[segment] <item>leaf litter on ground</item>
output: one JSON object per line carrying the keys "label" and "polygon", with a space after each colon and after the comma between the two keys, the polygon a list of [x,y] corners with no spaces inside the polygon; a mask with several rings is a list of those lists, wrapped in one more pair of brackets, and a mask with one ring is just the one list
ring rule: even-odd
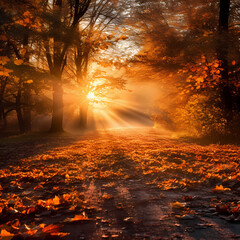
{"label": "leaf litter on ground", "polygon": [[[19,234],[44,236],[44,234],[57,235],[62,238],[65,233],[60,234],[61,224],[93,220],[101,214],[102,206],[110,201],[120,201],[114,197],[120,181],[128,181],[133,184],[135,180],[145,181],[154,186],[152,191],[160,192],[160,197],[164,195],[166,202],[168,197],[162,191],[180,192],[185,195],[180,198],[176,198],[168,205],[174,210],[180,210],[179,218],[184,220],[195,218],[188,208],[194,208],[195,204],[198,209],[203,206],[197,198],[189,193],[204,190],[209,192],[209,200],[212,193],[220,201],[206,202],[206,208],[215,209],[215,213],[229,221],[239,222],[240,208],[238,196],[240,195],[240,147],[219,145],[202,146],[195,144],[182,142],[174,139],[159,137],[149,134],[138,134],[134,133],[134,137],[118,131],[116,136],[112,131],[110,136],[104,133],[97,137],[72,138],[59,139],[62,145],[44,150],[44,145],[41,145],[43,152],[27,157],[18,157],[16,162],[11,161],[11,165],[1,166],[0,173],[1,184],[0,189],[0,226],[1,236],[11,237]],[[89,182],[99,182],[103,181],[102,190],[90,189]],[[16,153],[9,153],[9,158],[13,158],[19,154],[23,145],[16,145]],[[42,224],[46,224],[52,231],[45,229]],[[31,151],[25,143],[24,147],[25,151]],[[50,145],[54,146],[53,141],[48,140]],[[3,146],[6,153],[9,146]],[[86,210],[86,216],[81,214]],[[48,221],[50,216],[53,223]],[[129,204],[124,202],[123,207]],[[54,221],[57,227],[53,227]]]}

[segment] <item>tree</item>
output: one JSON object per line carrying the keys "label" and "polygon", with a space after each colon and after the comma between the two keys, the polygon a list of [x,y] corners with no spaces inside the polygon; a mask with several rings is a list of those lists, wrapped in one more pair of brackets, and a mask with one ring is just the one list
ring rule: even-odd
{"label": "tree", "polygon": [[48,13],[45,17],[45,21],[48,26],[44,35],[44,45],[49,69],[52,76],[53,90],[53,108],[51,128],[51,132],[59,132],[63,131],[63,97],[62,78],[62,74],[67,62],[67,53],[69,48],[72,43],[73,35],[78,27],[81,19],[87,10],[90,4],[90,0],[81,0],[83,1],[75,0],[68,1],[60,0],[54,0],[52,6],[48,9]]}
{"label": "tree", "polygon": [[229,43],[229,35],[228,31],[229,27],[230,3],[230,0],[220,0],[219,5],[220,10],[219,11],[219,41],[218,54],[218,58],[220,62],[220,67],[222,68],[221,73],[221,77],[220,86],[222,98],[223,105],[228,123],[231,122],[233,116],[232,115],[233,106],[232,97],[231,87],[229,81],[229,65],[228,61]]}
{"label": "tree", "polygon": [[[236,106],[236,99],[234,95],[239,91],[236,86],[239,81],[236,77],[237,68],[236,60],[238,51],[235,46],[239,45],[239,39],[237,38],[238,20],[236,14],[239,9],[236,3],[231,6],[236,8],[235,15],[230,15],[230,1],[220,1],[219,4],[215,1],[158,1],[153,0],[151,1],[138,1],[139,3],[136,14],[139,20],[139,28],[143,33],[142,43],[143,47],[135,59],[134,64],[136,70],[141,69],[138,75],[146,78],[152,81],[159,81],[167,94],[165,94],[166,99],[160,99],[159,104],[160,111],[157,118],[160,119],[159,115],[168,116],[166,118],[169,123],[177,121],[176,125],[181,126],[181,121],[183,124],[183,118],[187,120],[184,114],[177,116],[176,113],[181,114],[186,107],[191,106],[187,103],[193,99],[197,105],[197,99],[202,102],[202,115],[205,115],[205,123],[213,126],[212,121],[222,126],[231,120],[234,106]],[[209,116],[210,111],[205,111],[206,108],[211,109],[215,109]],[[229,22],[235,24],[231,25],[231,29],[228,28]],[[229,65],[229,58],[233,63],[231,67]],[[191,108],[193,116],[196,108]],[[175,110],[182,109],[180,112]],[[182,119],[180,122],[176,119]]]}
{"label": "tree", "polygon": [[[16,61],[16,65],[20,65],[23,63],[28,64],[30,55],[28,46],[29,36],[29,28],[32,23],[29,18],[27,9],[32,8],[30,2],[25,2],[26,6],[22,7],[22,2],[17,2],[16,5],[19,6],[16,13],[12,8],[13,4],[14,6],[15,1],[10,1],[2,5],[3,18],[6,17],[1,27],[2,29],[2,37],[1,41],[2,49],[1,53],[7,58],[7,61],[1,63],[6,66],[9,61],[14,61],[14,57],[18,59]],[[2,78],[3,76],[1,87],[2,85],[1,99],[2,105],[1,109],[2,115],[6,126],[6,115],[14,109],[16,110],[17,115],[19,124],[19,128],[21,133],[27,132],[31,130],[31,107],[30,109],[31,90],[28,83],[27,84],[27,79],[23,80],[23,75],[19,77],[18,86],[17,94],[13,93],[15,100],[15,108],[12,107],[13,103],[7,102],[11,107],[4,112],[4,106],[3,101],[6,90],[8,86],[12,82],[12,78],[16,77],[13,70],[10,71],[14,73],[6,75],[6,67],[5,69],[5,75],[3,71]],[[28,21],[24,22],[27,17]],[[24,89],[22,85],[26,85]],[[23,101],[23,95],[25,99]]]}
{"label": "tree", "polygon": [[[89,76],[89,66],[95,61],[97,61],[97,57],[103,55],[108,49],[112,47],[120,40],[124,40],[127,38],[122,35],[118,37],[116,31],[117,25],[119,28],[123,20],[122,13],[127,10],[126,2],[120,1],[104,0],[100,1],[94,0],[91,4],[87,13],[85,17],[85,27],[77,29],[76,39],[74,52],[75,74],[77,83],[77,87],[81,93],[81,102],[79,108],[79,127],[83,129],[87,127],[87,120],[89,104],[89,100],[88,96],[90,92],[93,92],[93,88],[92,86],[94,79]],[[102,77],[108,83],[101,84],[102,88],[109,86],[109,78],[104,73]],[[116,83],[119,82],[119,79],[115,79],[115,83],[111,80],[111,85],[117,85]],[[94,77],[100,78],[98,74]],[[97,88],[100,88],[99,84]]]}
{"label": "tree", "polygon": [[[3,70],[4,70],[1,75],[1,109],[2,117],[4,120],[6,127],[6,115],[15,110],[16,110],[19,127],[21,133],[28,133],[31,129],[31,112],[33,108],[32,93],[37,90],[37,85],[41,86],[40,80],[42,75],[47,76],[44,72],[36,67],[30,60],[34,55],[33,47],[34,49],[36,31],[38,31],[41,25],[38,18],[34,13],[36,13],[36,7],[31,0],[27,1],[16,1],[12,0],[2,5],[1,24],[2,35],[1,36],[1,53],[3,60],[5,57],[5,60],[1,62]],[[17,9],[13,8],[17,6]]]}

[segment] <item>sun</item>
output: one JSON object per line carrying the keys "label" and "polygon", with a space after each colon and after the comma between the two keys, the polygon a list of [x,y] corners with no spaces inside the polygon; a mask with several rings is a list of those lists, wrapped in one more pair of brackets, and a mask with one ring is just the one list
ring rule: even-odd
{"label": "sun", "polygon": [[90,100],[94,100],[96,98],[94,92],[89,92],[87,96],[88,99]]}

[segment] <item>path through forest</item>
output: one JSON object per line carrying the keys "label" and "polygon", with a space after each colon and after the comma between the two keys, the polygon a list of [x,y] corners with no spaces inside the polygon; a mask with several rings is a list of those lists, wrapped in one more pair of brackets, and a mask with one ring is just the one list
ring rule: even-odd
{"label": "path through forest", "polygon": [[240,147],[232,145],[200,145],[169,137],[162,131],[150,128],[139,128],[135,129],[119,129],[105,130],[80,136],[64,135],[58,137],[45,135],[10,138],[0,141],[0,196],[0,231],[2,239],[67,239],[71,240],[80,239],[240,239]]}

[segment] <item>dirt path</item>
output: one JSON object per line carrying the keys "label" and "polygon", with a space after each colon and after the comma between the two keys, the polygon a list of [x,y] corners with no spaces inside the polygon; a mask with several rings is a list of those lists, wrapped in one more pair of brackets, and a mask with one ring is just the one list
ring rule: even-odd
{"label": "dirt path", "polygon": [[13,140],[0,144],[0,154],[1,160],[0,169],[0,192],[1,196],[0,205],[0,228],[2,239],[94,239],[240,239],[240,147],[215,145],[205,146],[185,142],[167,137],[164,133],[153,129],[123,129],[104,131],[83,136],[64,136],[58,137],[42,136]]}

